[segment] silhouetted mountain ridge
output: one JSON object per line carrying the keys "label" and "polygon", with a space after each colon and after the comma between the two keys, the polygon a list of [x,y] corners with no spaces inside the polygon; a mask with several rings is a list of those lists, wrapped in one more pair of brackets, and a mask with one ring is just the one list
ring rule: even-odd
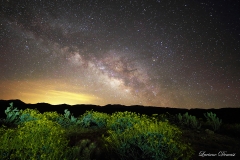
{"label": "silhouetted mountain ridge", "polygon": [[13,106],[14,108],[18,108],[19,110],[23,110],[27,108],[39,110],[41,113],[49,111],[55,111],[61,114],[64,114],[64,110],[67,109],[76,117],[83,114],[84,113],[88,110],[92,110],[100,112],[102,112],[110,114],[119,111],[127,111],[134,112],[147,115],[168,113],[172,115],[178,114],[179,113],[183,114],[187,112],[192,115],[196,116],[198,118],[204,118],[204,113],[211,112],[215,113],[219,118],[223,120],[224,123],[240,123],[240,108],[230,108],[212,109],[214,108],[208,109],[203,109],[197,108],[193,109],[175,108],[165,107],[143,106],[139,105],[127,106],[119,104],[109,104],[104,106],[94,105],[84,104],[74,105],[62,104],[54,105],[47,103],[42,102],[35,104],[29,104],[25,103],[18,99],[13,99],[15,100],[0,100],[0,117],[4,118],[6,117],[5,112],[6,108],[10,106],[9,103],[13,102]]}

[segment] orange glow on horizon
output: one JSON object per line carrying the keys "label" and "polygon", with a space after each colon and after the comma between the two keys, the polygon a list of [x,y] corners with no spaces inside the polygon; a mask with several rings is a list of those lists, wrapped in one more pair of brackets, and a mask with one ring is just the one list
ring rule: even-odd
{"label": "orange glow on horizon", "polygon": [[52,83],[52,81],[48,80],[33,80],[31,81],[0,81],[0,89],[1,99],[9,100],[10,99],[17,99],[21,100],[26,103],[32,103],[32,104],[44,102],[45,103],[54,104],[52,105],[61,104],[67,104],[71,105],[80,104],[97,104],[101,105],[101,98],[99,98],[93,95],[81,92],[82,91],[77,91],[75,86],[64,83],[60,81],[53,81],[56,83]]}

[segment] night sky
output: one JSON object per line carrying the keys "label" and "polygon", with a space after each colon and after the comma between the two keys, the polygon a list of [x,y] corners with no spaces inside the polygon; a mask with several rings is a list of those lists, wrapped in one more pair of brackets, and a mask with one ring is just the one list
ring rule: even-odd
{"label": "night sky", "polygon": [[183,108],[213,108],[240,107],[240,8],[240,1],[236,0],[98,0],[71,0],[65,1],[45,0],[1,0],[0,7],[0,100],[19,99],[26,103],[38,103],[43,102],[53,104],[94,104],[98,105],[115,104]]}

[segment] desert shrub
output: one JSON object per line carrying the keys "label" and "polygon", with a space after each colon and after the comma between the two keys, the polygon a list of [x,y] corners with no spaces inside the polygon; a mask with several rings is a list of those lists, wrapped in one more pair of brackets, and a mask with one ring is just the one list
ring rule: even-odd
{"label": "desert shrub", "polygon": [[209,113],[204,113],[205,118],[207,119],[207,123],[211,125],[213,130],[215,131],[219,129],[222,123],[222,120],[217,117],[216,114],[215,114],[211,112],[207,112]]}
{"label": "desert shrub", "polygon": [[10,103],[10,107],[8,107],[5,111],[6,116],[7,114],[5,121],[4,119],[5,123],[19,124],[20,124],[30,121],[36,120],[40,118],[41,116],[40,112],[38,110],[34,109],[30,109],[20,110],[20,112],[17,108],[13,108],[13,103],[14,102]]}
{"label": "desert shrub", "polygon": [[55,112],[44,112],[42,115],[42,117],[44,117],[49,120],[55,122],[56,122],[57,118],[62,115],[58,114],[55,110]]}
{"label": "desert shrub", "polygon": [[28,109],[28,108],[24,110],[20,110],[20,114],[19,118],[16,122],[16,124],[21,124],[26,122],[31,121],[37,120],[42,118],[42,116],[40,112],[36,109]]}
{"label": "desert shrub", "polygon": [[63,151],[66,149],[68,141],[65,137],[65,132],[59,124],[55,123],[44,118],[38,120],[32,121],[28,121],[20,125],[15,129],[7,129],[1,128],[0,143],[0,159],[5,159],[9,158],[14,159],[36,159],[38,160],[43,159],[52,159],[54,160],[61,159],[63,155]]}
{"label": "desert shrub", "polygon": [[172,115],[167,112],[166,113],[158,115],[157,117],[159,121],[168,122],[172,124],[175,124],[176,120],[176,119],[175,115]]}
{"label": "desert shrub", "polygon": [[179,123],[182,125],[189,126],[190,123],[189,122],[188,113],[183,114],[183,115],[179,113],[179,114],[176,115],[176,119],[178,120],[178,124]]}
{"label": "desert shrub", "polygon": [[20,110],[20,112],[17,108],[13,108],[13,103],[10,103],[10,107],[8,107],[5,111],[5,112],[7,116],[4,122],[7,123],[21,124],[26,122],[40,119],[44,117],[45,117],[50,120],[59,123],[62,127],[66,128],[72,125],[75,125],[79,123],[80,121],[72,115],[70,113],[67,109],[63,111],[66,113],[63,115],[61,115],[56,112],[46,112],[42,114],[36,109],[30,109]]}
{"label": "desert shrub", "polygon": [[[76,153],[77,150],[79,145],[82,146],[81,143],[83,139],[87,140],[87,139],[94,143],[97,147],[91,151],[91,158],[94,159],[94,158],[101,159],[107,159],[103,156],[109,157],[109,156],[106,151],[104,145],[105,147],[105,143],[101,136],[104,134],[106,134],[107,129],[105,128],[101,129],[101,128],[94,129],[92,128],[74,127],[75,128],[70,128],[66,130],[66,136],[68,140],[69,138],[69,145],[74,150],[76,151],[72,151],[68,154],[73,155],[75,155],[76,158],[76,155],[82,155],[81,149],[80,151]],[[90,142],[89,144],[85,146],[88,147],[89,147]],[[68,155],[67,157],[69,157]],[[91,150],[91,147],[90,148]]]}
{"label": "desert shrub", "polygon": [[164,114],[159,114],[161,115],[155,114],[153,114],[151,118],[153,119],[157,119],[159,121],[166,122],[170,121],[168,119],[168,115]]}
{"label": "desert shrub", "polygon": [[109,129],[115,132],[121,133],[125,131],[125,129],[131,128],[135,125],[133,124],[139,123],[141,119],[140,115],[133,112],[129,112],[125,111],[127,112],[117,112],[112,114],[108,120],[107,118],[107,125],[108,129]]}
{"label": "desert shrub", "polygon": [[80,159],[87,160],[91,160],[92,158],[93,153],[97,146],[95,142],[92,142],[88,139],[84,139],[82,140],[78,143],[79,144],[70,148],[65,152],[65,156],[64,157],[68,158],[66,159],[77,160],[82,160]]}
{"label": "desert shrub", "polygon": [[20,110],[20,111],[16,108],[13,109],[12,103],[10,103],[10,107],[8,107],[5,111],[6,115],[7,113],[7,118],[3,121],[6,123],[22,124],[29,121],[32,121],[44,118],[44,117],[51,121],[56,122],[62,126],[62,127],[66,128],[70,126],[73,126],[79,123],[78,119],[71,115],[69,111],[67,109],[63,111],[66,113],[63,115],[61,115],[56,112],[46,112],[42,114],[36,109],[30,109]]}
{"label": "desert shrub", "polygon": [[201,123],[199,122],[195,116],[191,116],[189,117],[190,119],[190,124],[193,129],[200,129],[201,127]]}
{"label": "desert shrub", "polygon": [[190,159],[194,152],[192,148],[188,145],[181,142],[181,131],[176,127],[171,125],[167,122],[154,122],[151,120],[143,117],[139,123],[133,123],[129,129],[125,125],[124,131],[120,132],[117,130],[108,130],[109,136],[103,137],[106,142],[106,147],[114,150],[119,156],[119,158],[123,160],[130,159],[142,160],[147,159],[157,160],[176,159],[182,158],[185,159]]}
{"label": "desert shrub", "polygon": [[189,116],[187,111],[184,115],[181,115],[180,113],[176,115],[176,117],[179,123],[182,125],[193,128],[194,129],[200,129],[201,127],[201,123],[199,122],[198,121],[196,117],[191,115],[190,114]]}
{"label": "desert shrub", "polygon": [[10,107],[7,107],[6,111],[5,109],[6,119],[2,120],[6,123],[14,123],[18,120],[19,116],[19,114],[20,114],[18,109],[17,108],[13,108],[13,102],[11,102],[10,105]]}
{"label": "desert shrub", "polygon": [[54,115],[55,118],[54,118],[56,122],[62,126],[64,128],[75,127],[79,125],[80,125],[80,121],[79,119],[74,117],[74,116],[70,114],[70,110],[69,112],[66,108],[64,111],[65,112],[64,115],[58,115],[60,116]]}
{"label": "desert shrub", "polygon": [[105,113],[96,112],[91,110],[92,111],[88,111],[82,115],[79,119],[80,119],[80,125],[85,128],[103,128],[107,126],[107,120],[109,117],[109,115]]}

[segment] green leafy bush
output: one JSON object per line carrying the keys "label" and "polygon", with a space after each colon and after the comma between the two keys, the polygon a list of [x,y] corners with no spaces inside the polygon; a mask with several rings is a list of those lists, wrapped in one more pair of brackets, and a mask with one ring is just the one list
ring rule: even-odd
{"label": "green leafy bush", "polygon": [[14,159],[38,159],[36,160],[45,159],[52,159],[54,160],[61,159],[63,155],[63,151],[67,148],[68,141],[65,137],[65,131],[61,128],[59,124],[50,121],[45,118],[41,119],[32,121],[28,121],[20,125],[15,129],[9,129],[1,128],[0,143],[0,159],[5,159],[9,158]]}
{"label": "green leafy bush", "polygon": [[182,132],[176,127],[171,125],[167,122],[159,122],[148,119],[143,116],[141,120],[136,123],[131,124],[129,129],[128,125],[120,132],[116,129],[108,131],[109,136],[102,136],[106,142],[106,147],[114,150],[119,156],[121,160],[132,159],[140,160],[149,159],[156,160],[177,159],[181,158],[186,159],[190,159],[194,152],[192,148],[188,145],[183,143],[181,140],[181,136]]}
{"label": "green leafy bush", "polygon": [[[18,128],[12,129],[0,128],[0,145],[3,147],[0,147],[0,159],[10,158],[15,159],[38,159],[36,160],[45,159],[75,159],[91,159],[91,155],[97,151],[96,147],[96,143],[92,143],[88,140],[83,140],[76,146],[71,147],[67,147],[68,143],[67,136],[67,132],[66,128],[72,127],[72,128],[76,127],[80,122],[80,120],[71,115],[69,111],[65,110],[65,115],[60,115],[56,112],[46,112],[42,114],[37,110],[29,109],[19,111],[18,118],[14,122],[18,124]],[[103,114],[94,113],[96,120],[99,119],[99,115]]]}
{"label": "green leafy bush", "polygon": [[200,129],[201,127],[201,123],[199,122],[195,116],[191,116],[189,117],[190,119],[190,124],[193,129]]}
{"label": "green leafy bush", "polygon": [[9,107],[5,110],[5,114],[7,115],[5,120],[4,118],[3,123],[5,124],[9,124],[16,125],[24,123],[28,121],[31,121],[39,119],[40,112],[39,111],[35,109],[36,110],[30,109],[20,110],[20,112],[17,108],[13,108],[13,102],[11,102]]}
{"label": "green leafy bush", "polygon": [[115,132],[121,133],[125,131],[126,129],[131,128],[135,125],[133,124],[139,123],[141,119],[140,115],[133,112],[129,112],[125,111],[127,112],[117,112],[112,114],[108,120],[107,118],[107,125],[108,129],[109,129]]}
{"label": "green leafy bush", "polygon": [[181,115],[180,113],[176,115],[176,117],[181,125],[184,125],[190,127],[194,129],[200,129],[201,127],[201,123],[199,123],[196,117],[191,115],[190,114],[189,116],[187,111],[184,115]]}
{"label": "green leafy bush", "polygon": [[7,116],[5,120],[6,123],[20,124],[30,121],[39,119],[40,113],[38,110],[34,109],[30,109],[20,110],[20,112],[17,108],[13,108],[13,102],[11,102],[9,107],[5,110],[5,113]]}
{"label": "green leafy bush", "polygon": [[217,117],[216,114],[212,113],[213,112],[209,112],[206,114],[204,113],[205,118],[206,116],[207,122],[207,123],[211,125],[213,130],[215,131],[219,129],[222,123],[222,120]]}
{"label": "green leafy bush", "polygon": [[48,118],[47,119],[52,121],[55,122],[56,122],[57,118],[61,116],[62,115],[58,114],[55,110],[55,112],[44,112],[42,115],[42,117]]}
{"label": "green leafy bush", "polygon": [[82,127],[87,128],[105,128],[107,125],[107,120],[109,117],[109,115],[105,113],[95,112],[91,110],[92,111],[88,111],[82,115],[79,119],[80,119],[80,123]]}
{"label": "green leafy bush", "polygon": [[69,113],[71,112],[67,110],[67,109],[64,110],[65,114],[63,115],[59,115],[55,117],[57,118],[54,118],[56,122],[62,126],[63,128],[76,127],[79,125],[80,125],[80,120],[76,118],[72,115]]}
{"label": "green leafy bush", "polygon": [[31,121],[37,120],[41,118],[41,113],[36,109],[28,109],[28,108],[24,110],[20,110],[19,116],[20,114],[18,121],[17,119],[16,124],[21,124],[26,122]]}
{"label": "green leafy bush", "polygon": [[[68,110],[64,110],[65,114],[61,115],[55,112],[46,112],[42,114],[37,110],[28,109],[19,111],[16,109],[10,108],[5,112],[8,115],[6,119],[10,122],[18,124],[18,128],[8,129],[4,127],[0,128],[0,159],[34,159],[38,160],[45,159],[83,159],[92,159],[92,154],[97,152],[97,144],[87,139],[83,139],[77,144],[68,148],[67,131],[74,128],[81,126],[81,129],[88,128],[103,128],[108,129],[107,134],[103,136],[101,141],[105,143],[107,149],[114,151],[120,159],[151,159],[156,160],[169,159],[190,159],[194,152],[190,146],[181,142],[181,132],[177,127],[170,125],[165,115],[155,115],[151,118],[145,115],[141,115],[131,112],[119,112],[113,113],[110,117],[108,114],[90,111],[88,111],[78,118],[73,117]],[[185,116],[189,119],[184,121],[184,123],[197,126],[199,125],[189,122],[197,120],[189,116]],[[162,121],[158,122],[160,118]]]}
{"label": "green leafy bush", "polygon": [[151,118],[153,119],[157,119],[159,121],[166,122],[170,121],[168,119],[168,115],[167,114],[163,114],[157,115],[159,114],[153,114]]}
{"label": "green leafy bush", "polygon": [[7,107],[6,111],[5,109],[6,119],[4,121],[7,123],[14,123],[18,120],[19,116],[19,114],[20,114],[18,109],[17,108],[13,108],[13,102],[11,102],[10,105],[10,107]]}

